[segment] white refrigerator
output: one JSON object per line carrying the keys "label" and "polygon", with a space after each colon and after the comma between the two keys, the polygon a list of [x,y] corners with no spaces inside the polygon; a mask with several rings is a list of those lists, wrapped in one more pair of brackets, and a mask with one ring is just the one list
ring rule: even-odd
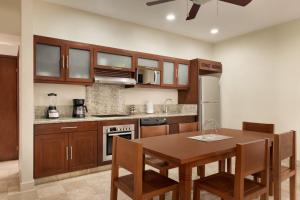
{"label": "white refrigerator", "polygon": [[221,117],[220,96],[220,79],[219,77],[211,76],[199,76],[199,109],[199,122],[203,131],[204,130],[219,128],[221,127]]}

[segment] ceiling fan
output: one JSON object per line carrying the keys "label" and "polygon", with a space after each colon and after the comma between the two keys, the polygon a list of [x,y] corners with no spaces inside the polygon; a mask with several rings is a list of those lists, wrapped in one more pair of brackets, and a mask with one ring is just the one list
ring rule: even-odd
{"label": "ceiling fan", "polygon": [[[196,17],[199,10],[201,6],[202,5],[212,0],[189,0],[193,2],[193,4],[186,19],[187,20],[191,20],[195,18]],[[249,4],[252,0],[219,0],[221,1],[229,3],[240,6],[245,6]],[[153,0],[155,1],[147,2],[146,4],[147,6],[151,6],[156,5],[173,1],[176,1],[174,0]]]}

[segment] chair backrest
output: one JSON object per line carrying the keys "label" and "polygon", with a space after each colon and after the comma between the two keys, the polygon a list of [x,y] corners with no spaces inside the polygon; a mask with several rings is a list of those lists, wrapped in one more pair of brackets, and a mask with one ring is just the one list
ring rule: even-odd
{"label": "chair backrest", "polygon": [[243,122],[243,130],[248,131],[253,131],[260,132],[269,133],[273,134],[274,132],[274,124],[257,123],[251,122]]}
{"label": "chair backrest", "polygon": [[248,176],[256,173],[261,172],[262,176],[262,180],[261,184],[267,188],[269,179],[269,168],[270,168],[269,164],[270,148],[268,139],[263,140],[259,140],[252,142],[240,144],[237,144],[236,153],[236,168],[235,172],[236,176],[235,177],[235,199],[241,199],[244,195],[244,179]]}
{"label": "chair backrest", "polygon": [[194,122],[190,123],[180,123],[179,126],[179,133],[185,132],[189,132],[198,131],[198,122]]}
{"label": "chair backrest", "polygon": [[296,132],[294,131],[290,131],[290,132],[279,134],[275,134],[274,137],[274,149],[273,147],[274,153],[274,169],[276,165],[277,166],[279,170],[281,166],[281,161],[286,159],[289,158],[290,160],[290,169],[295,170],[296,168]]}
{"label": "chair backrest", "polygon": [[141,130],[140,134],[141,138],[144,138],[157,136],[168,135],[169,133],[169,125],[159,125],[157,126],[141,126],[140,130]]}
{"label": "chair backrest", "polygon": [[143,152],[142,145],[138,143],[128,140],[114,135],[113,140],[113,146],[112,167],[112,171],[111,184],[113,185],[116,180],[118,179],[119,173],[119,168],[121,167],[127,170],[133,174],[134,178],[133,189],[134,187],[134,199],[141,199],[142,195],[142,188],[143,160]]}

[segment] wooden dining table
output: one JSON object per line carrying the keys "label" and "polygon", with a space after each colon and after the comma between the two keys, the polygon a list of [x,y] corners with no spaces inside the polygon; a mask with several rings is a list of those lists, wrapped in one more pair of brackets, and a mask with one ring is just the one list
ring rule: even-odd
{"label": "wooden dining table", "polygon": [[[273,141],[273,134],[268,134],[259,132],[255,132],[221,128],[216,130],[191,132],[176,134],[153,137],[146,138],[135,140],[143,145],[144,154],[151,155],[172,163],[179,167],[179,174],[180,196],[181,200],[191,200],[192,180],[192,168],[198,166],[221,160],[235,156],[235,151],[237,143],[245,143],[267,138],[270,142],[270,148]],[[191,139],[191,136],[201,135],[204,134],[217,134],[231,137],[231,138],[218,141],[207,142]]]}

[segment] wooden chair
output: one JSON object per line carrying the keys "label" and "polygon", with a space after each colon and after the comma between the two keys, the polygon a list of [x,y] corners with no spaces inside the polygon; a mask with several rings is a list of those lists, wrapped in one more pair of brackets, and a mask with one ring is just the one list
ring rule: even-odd
{"label": "wooden chair", "polygon": [[[266,133],[274,134],[274,124],[259,123],[249,122],[243,122],[242,126],[242,130],[247,131],[261,132]],[[227,161],[227,172],[232,172],[232,160],[233,159],[229,158],[225,161]],[[258,177],[256,176],[253,177],[257,180]],[[272,157],[272,155],[269,156]]]}
{"label": "wooden chair", "polygon": [[[273,167],[272,174],[274,185],[274,200],[280,200],[281,198],[281,182],[287,179],[289,179],[290,183],[290,200],[296,200],[296,132],[294,131],[290,131],[290,132],[282,134],[275,134],[273,150],[274,151],[273,162]],[[282,165],[282,161],[286,159],[289,159],[289,166],[287,167]]]}
{"label": "wooden chair", "polygon": [[[143,168],[144,163],[142,158],[144,158],[143,153],[142,145],[138,143],[115,136],[113,139],[113,151],[112,166],[111,189],[111,200],[117,200],[118,193],[118,189],[122,190],[127,195],[134,200],[148,200],[156,196],[164,194],[171,191],[173,192],[172,196],[174,200],[178,200],[179,196],[179,187],[177,182],[164,176],[157,173],[151,170],[144,171]],[[120,177],[119,176],[119,168],[121,167],[125,169],[132,173],[132,174]]]}
{"label": "wooden chair", "polygon": [[[256,198],[260,196],[264,199],[268,199],[269,168],[269,146],[267,138],[266,140],[260,140],[253,142],[241,144],[238,144],[236,148],[236,166],[235,175],[230,173],[222,172],[194,181],[194,200],[200,200],[200,190],[204,190],[208,192],[212,193],[226,200],[248,200]],[[261,183],[251,180],[245,178],[251,174],[261,172],[262,174],[262,179]]]}
{"label": "wooden chair", "polygon": [[[145,160],[145,164],[150,165],[150,166],[159,170],[161,175],[168,177],[168,170],[176,167],[179,167],[174,164],[168,162],[152,156],[146,155]],[[141,129],[140,134],[141,138],[154,137],[156,136],[167,135],[169,134],[169,125],[161,125],[157,126],[141,126]],[[160,200],[164,200],[165,199],[165,195],[161,195],[160,198]]]}
{"label": "wooden chair", "polygon": [[188,132],[198,131],[199,130],[198,125],[199,125],[198,122],[192,122],[190,123],[179,123],[179,133]]}
{"label": "wooden chair", "polygon": [[[197,131],[199,130],[198,125],[199,127],[199,123],[197,122],[192,122],[190,123],[179,123],[179,133],[188,132],[192,132]],[[205,176],[205,165],[202,165],[197,167],[197,172],[198,176],[203,177]]]}

